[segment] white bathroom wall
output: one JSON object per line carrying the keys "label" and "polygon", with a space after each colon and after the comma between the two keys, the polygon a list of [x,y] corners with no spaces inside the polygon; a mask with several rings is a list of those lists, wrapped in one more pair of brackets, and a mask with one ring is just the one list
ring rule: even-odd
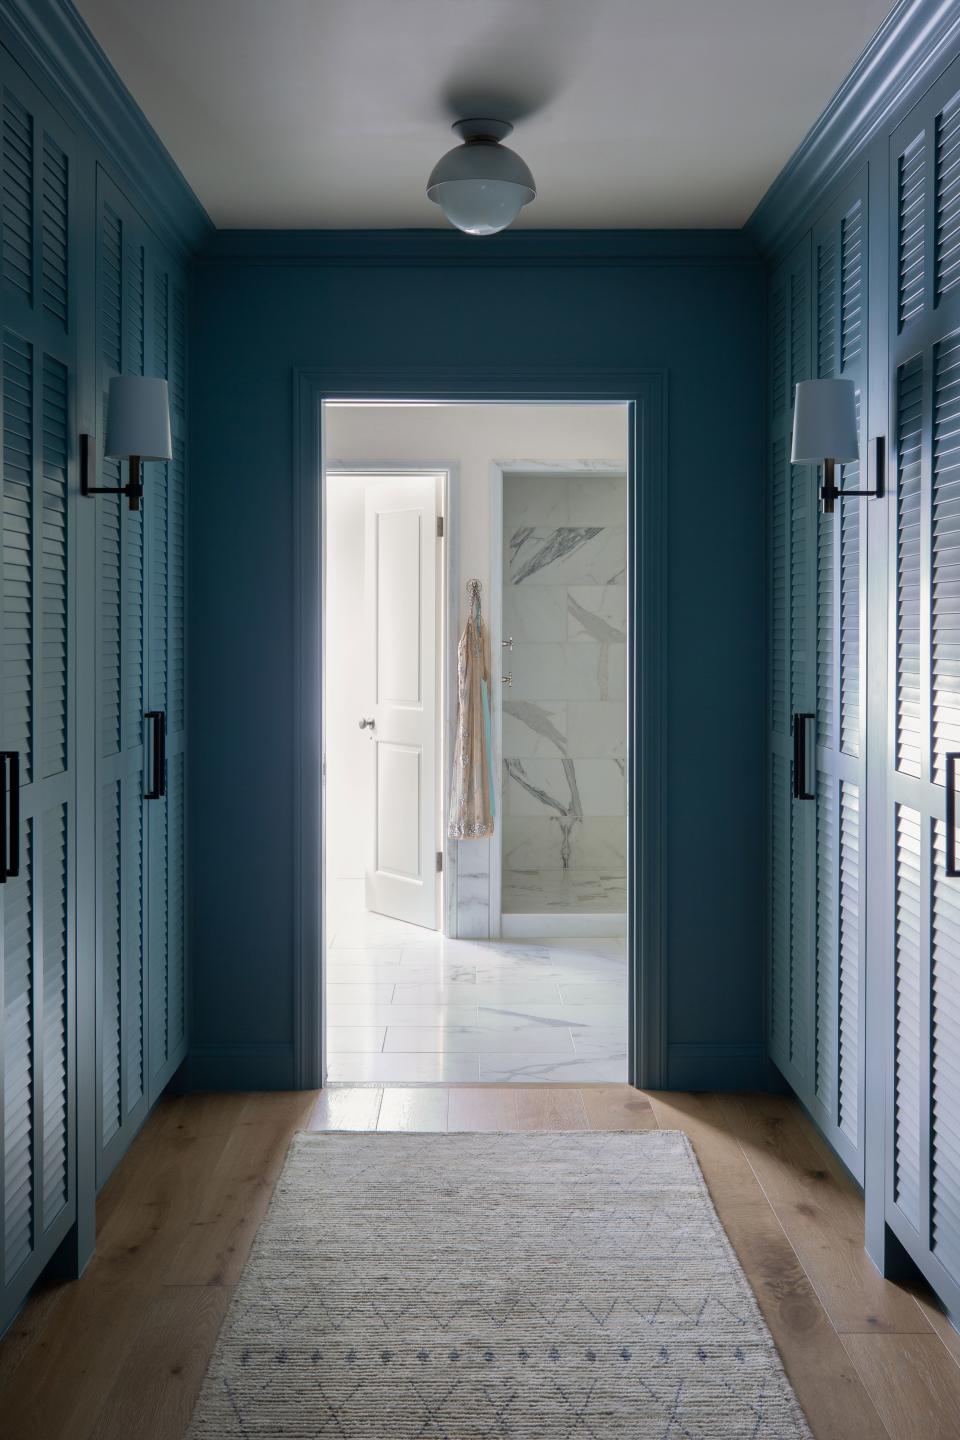
{"label": "white bathroom wall", "polygon": [[[465,581],[473,576],[481,580],[485,599],[489,601],[491,541],[490,514],[491,468],[494,463],[588,459],[627,468],[627,419],[625,406],[574,405],[333,405],[326,407],[325,451],[328,471],[347,464],[456,465],[459,517],[460,624],[466,617]],[[327,817],[334,874],[361,875],[372,799],[362,777],[363,735],[357,728],[362,702],[352,686],[351,629],[355,638],[363,571],[362,490],[360,483],[345,477],[327,485]],[[490,933],[490,855],[487,841],[462,841],[457,846],[458,892],[453,928],[463,938],[486,938]]]}

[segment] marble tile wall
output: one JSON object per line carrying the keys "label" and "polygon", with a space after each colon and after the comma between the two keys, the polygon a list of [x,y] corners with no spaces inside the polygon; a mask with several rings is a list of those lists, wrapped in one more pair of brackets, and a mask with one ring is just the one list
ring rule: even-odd
{"label": "marble tile wall", "polygon": [[626,860],[627,484],[625,476],[591,475],[568,476],[547,474],[504,476],[503,636],[513,636],[513,649],[504,653],[504,670],[512,673],[512,686],[504,691],[502,725],[503,785],[502,792],[503,912],[620,912],[626,909]]}

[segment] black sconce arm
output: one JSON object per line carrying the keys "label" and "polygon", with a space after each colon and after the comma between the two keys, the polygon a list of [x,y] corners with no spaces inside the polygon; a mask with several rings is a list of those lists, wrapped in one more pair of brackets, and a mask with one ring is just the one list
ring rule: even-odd
{"label": "black sconce arm", "polygon": [[835,460],[826,458],[823,463],[823,483],[820,493],[823,514],[833,514],[836,499],[851,497],[867,497],[882,498],[884,492],[883,481],[885,466],[885,436],[876,436],[873,441],[875,486],[873,489],[854,490],[837,487],[834,480],[835,470]]}
{"label": "black sconce arm", "polygon": [[138,510],[144,493],[141,476],[141,461],[139,456],[130,456],[128,462],[128,473],[129,477],[127,485],[120,487],[97,486],[90,483],[91,476],[94,472],[94,447],[93,436],[83,432],[80,436],[80,490],[82,495],[89,496],[100,494],[118,494],[126,496],[129,501],[129,508],[134,511]]}

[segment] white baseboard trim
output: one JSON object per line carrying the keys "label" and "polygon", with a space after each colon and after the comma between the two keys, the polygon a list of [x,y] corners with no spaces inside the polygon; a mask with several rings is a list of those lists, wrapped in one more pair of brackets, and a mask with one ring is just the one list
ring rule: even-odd
{"label": "white baseboard trim", "polygon": [[501,939],[592,938],[625,937],[627,933],[627,914],[605,913],[504,913],[501,918]]}

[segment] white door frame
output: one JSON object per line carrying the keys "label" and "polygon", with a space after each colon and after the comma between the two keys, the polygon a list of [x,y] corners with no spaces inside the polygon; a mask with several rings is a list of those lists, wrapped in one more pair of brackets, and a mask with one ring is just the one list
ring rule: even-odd
{"label": "white door frame", "polygon": [[[491,725],[497,821],[490,842],[490,905],[489,918],[491,938],[500,938],[502,930],[502,828],[503,806],[502,723],[503,681],[503,488],[505,475],[534,475],[549,474],[558,477],[581,475],[604,475],[628,477],[628,467],[621,463],[601,460],[537,461],[528,460],[496,460],[490,464],[490,593],[487,616],[491,647]],[[628,697],[624,700],[625,720],[628,747],[631,728]],[[627,647],[630,643],[630,618],[628,614]],[[626,412],[624,418],[625,434],[630,424]],[[589,931],[591,936],[598,932],[594,928]]]}
{"label": "white door frame", "polygon": [[[445,838],[457,713],[457,668],[459,548],[459,469],[457,461],[389,462],[338,461],[324,458],[321,481],[321,555],[326,556],[327,532],[327,479],[330,474],[363,476],[420,475],[436,474],[441,480],[441,509],[444,525],[443,543],[438,547],[438,572],[440,629],[439,708],[442,735],[439,749],[441,769],[439,786],[440,806],[438,841],[444,854],[440,926],[442,935],[457,936],[457,843]],[[321,955],[327,955],[326,907],[326,788],[324,784],[321,805],[322,852],[324,859],[321,876],[322,918]],[[322,654],[326,656],[326,586],[327,566],[322,567],[324,591],[322,599]],[[323,734],[328,734],[325,709],[327,688],[324,684]]]}

